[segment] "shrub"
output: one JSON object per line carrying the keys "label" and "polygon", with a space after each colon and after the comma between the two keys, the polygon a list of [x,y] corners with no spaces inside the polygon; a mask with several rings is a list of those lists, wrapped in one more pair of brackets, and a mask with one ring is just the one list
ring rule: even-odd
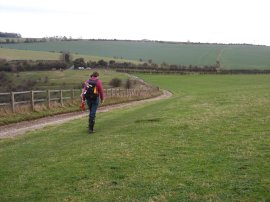
{"label": "shrub", "polygon": [[133,87],[134,83],[134,81],[130,79],[128,79],[127,81],[126,79],[125,88],[127,89],[131,89]]}
{"label": "shrub", "polygon": [[49,79],[47,75],[44,80],[44,83],[48,83]]}
{"label": "shrub", "polygon": [[97,63],[97,65],[103,67],[107,67],[108,65],[108,63],[107,62],[103,60],[99,60]]}
{"label": "shrub", "polygon": [[113,87],[120,87],[122,83],[121,79],[117,78],[113,78],[109,83],[110,86]]}
{"label": "shrub", "polygon": [[5,72],[0,72],[0,80],[2,84],[6,82],[7,80],[8,82],[8,78]]}
{"label": "shrub", "polygon": [[84,58],[78,58],[74,60],[73,63],[75,68],[82,67],[86,67],[86,63],[84,62]]}

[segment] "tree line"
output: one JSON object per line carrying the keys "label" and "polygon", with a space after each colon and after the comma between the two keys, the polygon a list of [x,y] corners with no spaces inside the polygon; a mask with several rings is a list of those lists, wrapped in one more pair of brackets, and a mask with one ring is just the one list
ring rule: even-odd
{"label": "tree line", "polygon": [[21,34],[17,33],[12,33],[4,32],[0,32],[0,37],[11,38],[21,38]]}
{"label": "tree line", "polygon": [[68,64],[68,63],[58,60],[39,60],[35,61],[27,60],[11,60],[13,61],[0,60],[0,71],[12,72],[31,71],[53,70],[63,70],[70,66]]}
{"label": "tree line", "polygon": [[153,63],[151,59],[148,62],[136,64],[128,62],[116,62],[115,60],[111,60],[108,62],[101,59],[102,60],[96,61],[90,61],[86,62],[85,63],[84,58],[78,58],[74,60],[74,68],[77,69],[80,67],[97,68],[110,68],[119,70],[121,69],[142,70],[147,71],[145,70],[152,71],[160,71],[164,70],[169,71],[167,70],[174,71],[195,71],[193,72],[202,71],[211,72],[218,71],[220,68],[220,62],[218,61],[213,65],[206,65],[202,66],[192,65],[176,65],[174,64],[170,65],[164,62],[161,65]]}
{"label": "tree line", "polygon": [[201,66],[197,65],[168,64],[164,62],[161,64],[155,64],[151,59],[147,62],[135,64],[130,62],[117,62],[114,60],[109,60],[108,62],[102,59],[97,61],[85,61],[84,58],[77,58],[74,60],[72,60],[72,55],[69,53],[62,53],[59,60],[38,60],[34,61],[20,60],[11,60],[13,61],[0,60],[0,71],[14,72],[27,71],[57,70],[64,70],[72,66],[76,69],[95,68],[108,68],[123,72],[134,72],[157,73],[188,73],[190,72],[207,73],[235,74],[242,73],[246,74],[251,73],[270,73],[270,70],[258,70],[254,69],[252,70],[240,69],[236,69],[226,70],[222,69],[219,61],[216,61],[216,63],[211,65],[205,65]]}
{"label": "tree line", "polygon": [[175,73],[182,74],[195,72],[193,73],[208,73],[213,74],[211,73],[224,74],[269,74],[270,70],[248,69],[222,69],[221,66],[220,61],[216,61],[216,63],[209,65],[201,65],[203,66],[196,65],[168,64],[164,62],[161,64],[155,64],[152,60],[148,60],[148,62],[136,64],[128,62],[116,62],[115,60],[111,60],[108,62],[103,60],[95,61],[91,61],[85,62],[83,58],[78,58],[74,60],[74,68],[78,70],[78,67],[99,68],[108,68],[113,69],[120,72],[132,72],[155,73]]}
{"label": "tree line", "polygon": [[[12,36],[13,33],[10,33],[11,35],[5,35],[4,33],[2,37],[1,35],[0,38],[0,44],[4,44],[21,43],[39,43],[46,42],[63,41],[78,41],[82,39],[74,39],[70,36],[71,37],[61,36],[44,37],[42,38],[21,38],[21,36],[20,34],[16,34],[20,37],[10,37]],[[14,36],[16,35],[15,33]],[[2,40],[1,37],[3,38]]]}

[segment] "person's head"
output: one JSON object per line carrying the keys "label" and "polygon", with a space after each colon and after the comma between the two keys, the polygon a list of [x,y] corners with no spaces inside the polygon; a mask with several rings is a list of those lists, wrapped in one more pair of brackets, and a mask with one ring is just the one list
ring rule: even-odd
{"label": "person's head", "polygon": [[99,75],[99,73],[98,72],[94,72],[89,76],[92,77],[98,77]]}

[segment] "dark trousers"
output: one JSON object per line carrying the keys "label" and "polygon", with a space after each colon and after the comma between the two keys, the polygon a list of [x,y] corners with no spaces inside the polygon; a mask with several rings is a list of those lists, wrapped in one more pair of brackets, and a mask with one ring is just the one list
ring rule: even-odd
{"label": "dark trousers", "polygon": [[87,100],[87,104],[89,108],[89,123],[88,121],[89,126],[88,124],[89,129],[89,133],[93,133],[94,132],[94,128],[95,122],[96,113],[99,103],[99,98],[95,99],[97,100]]}
{"label": "dark trousers", "polygon": [[96,114],[97,109],[99,104],[99,98],[95,99],[97,100],[87,100],[87,104],[89,108],[89,119],[95,120]]}

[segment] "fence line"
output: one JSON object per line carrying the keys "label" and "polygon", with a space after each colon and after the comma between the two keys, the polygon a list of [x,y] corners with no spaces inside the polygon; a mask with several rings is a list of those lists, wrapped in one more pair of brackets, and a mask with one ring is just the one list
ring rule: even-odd
{"label": "fence line", "polygon": [[[73,102],[79,100],[80,98],[81,89],[69,89],[67,90],[36,90],[28,91],[14,92],[10,92],[0,93],[0,107],[7,106],[11,107],[12,112],[16,112],[16,105],[25,104],[29,104],[32,110],[35,111],[35,105],[39,103],[46,103],[47,107],[50,109],[52,102],[57,102],[64,106],[64,101],[69,100]],[[106,98],[121,97],[144,96],[148,96],[160,90],[158,89],[160,88],[152,87],[141,89],[126,89],[118,88],[104,89],[104,93]]]}

